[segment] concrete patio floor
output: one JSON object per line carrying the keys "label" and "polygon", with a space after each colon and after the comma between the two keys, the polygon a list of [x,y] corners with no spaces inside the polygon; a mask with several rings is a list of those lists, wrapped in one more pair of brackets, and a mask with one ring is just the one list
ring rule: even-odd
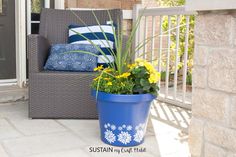
{"label": "concrete patio floor", "polygon": [[[145,143],[135,148],[127,148],[113,147],[102,143],[99,138],[99,128],[97,120],[32,120],[27,118],[28,102],[26,101],[19,102],[0,104],[0,157],[112,157],[120,156],[131,157],[190,157],[188,147],[188,136],[187,131],[191,115],[190,111],[180,108],[157,102],[152,106],[147,131]],[[113,152],[101,152],[101,150],[103,148],[113,150]],[[100,152],[89,152],[93,149]],[[136,152],[138,148],[140,152]]]}

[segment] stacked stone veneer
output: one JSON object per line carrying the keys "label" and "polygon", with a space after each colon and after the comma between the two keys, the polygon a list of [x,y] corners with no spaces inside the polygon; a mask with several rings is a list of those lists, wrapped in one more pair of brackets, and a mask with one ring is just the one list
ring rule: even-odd
{"label": "stacked stone veneer", "polygon": [[65,6],[71,8],[69,7],[77,8],[75,7],[82,8],[117,8],[128,9],[132,9],[134,4],[141,3],[141,0],[66,0],[65,2]]}
{"label": "stacked stone veneer", "polygon": [[193,117],[190,125],[189,136],[190,152],[191,150],[192,157],[236,157],[236,13],[233,11],[229,12],[225,11],[218,11],[213,12],[200,12],[196,18],[195,33],[195,52],[194,61],[193,84],[193,94],[192,111]]}

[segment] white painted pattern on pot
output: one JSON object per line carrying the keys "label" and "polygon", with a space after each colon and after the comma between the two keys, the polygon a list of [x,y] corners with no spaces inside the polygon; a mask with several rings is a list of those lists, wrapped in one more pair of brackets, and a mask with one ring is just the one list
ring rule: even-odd
{"label": "white painted pattern on pot", "polygon": [[[107,123],[105,124],[104,125],[105,130],[104,135],[106,140],[111,144],[115,142],[119,142],[125,145],[129,144],[130,142],[134,141],[138,143],[141,143],[144,137],[145,133],[145,129],[146,125],[145,123],[141,123],[136,126],[128,125],[122,124],[124,125],[119,126],[113,125],[115,124]],[[132,136],[131,131],[135,131],[135,134],[133,135]],[[115,131],[117,132],[119,133],[115,133]]]}
{"label": "white painted pattern on pot", "polygon": [[110,143],[114,143],[116,141],[116,137],[114,133],[112,131],[108,130],[106,130],[105,133],[105,139]]}
{"label": "white painted pattern on pot", "polygon": [[120,131],[122,132],[119,134],[118,135],[118,141],[124,144],[126,144],[130,143],[132,139],[131,135],[127,132]]}

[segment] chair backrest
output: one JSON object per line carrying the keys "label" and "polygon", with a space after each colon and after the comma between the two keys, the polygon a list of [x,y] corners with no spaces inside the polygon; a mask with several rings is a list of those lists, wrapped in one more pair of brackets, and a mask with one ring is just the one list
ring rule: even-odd
{"label": "chair backrest", "polygon": [[109,12],[106,10],[96,10],[92,11],[88,10],[82,10],[78,11],[66,10],[44,9],[42,9],[41,16],[39,34],[44,37],[47,38],[51,45],[52,44],[63,43],[67,43],[68,39],[68,26],[71,24],[75,24],[79,25],[84,26],[83,21],[88,25],[97,25],[96,18],[95,20],[94,14],[95,14],[100,24],[107,24],[108,21],[111,21],[109,17],[110,12],[111,18],[112,20],[115,25],[119,25],[119,26],[122,30],[122,17],[123,19],[122,11],[119,9],[115,9],[109,10]]}

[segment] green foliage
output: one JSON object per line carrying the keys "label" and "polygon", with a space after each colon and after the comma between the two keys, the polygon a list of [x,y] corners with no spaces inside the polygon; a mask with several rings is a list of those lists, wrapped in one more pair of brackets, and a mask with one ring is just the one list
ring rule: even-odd
{"label": "green foliage", "polygon": [[[194,48],[194,28],[195,18],[194,16],[190,16],[189,36],[189,40],[188,41],[189,45],[188,50],[188,73],[191,73],[192,71],[193,56]],[[185,45],[186,21],[186,17],[182,16],[181,15],[180,21],[180,25],[183,27],[180,27],[180,38],[179,49],[178,54],[180,58],[179,62],[178,69],[181,70],[183,66],[183,57],[185,49]],[[175,62],[175,57],[176,39],[176,32],[177,31],[173,30],[171,36],[171,42],[172,40],[171,48],[172,52],[170,56],[171,61],[172,65],[171,63],[170,73],[173,73],[175,68],[173,63]],[[181,6],[185,4],[185,0],[157,0],[162,6],[166,6],[170,7],[177,6]],[[163,29],[164,31],[168,31],[168,19],[169,18],[165,17],[163,23]],[[177,26],[177,20],[176,16],[172,16],[171,18],[171,22],[172,28]],[[189,81],[187,82],[190,82],[191,77],[189,77]]]}
{"label": "green foliage", "polygon": [[176,6],[180,6],[185,4],[185,0],[157,0],[161,6],[173,6],[171,7]]}
{"label": "green foliage", "polygon": [[166,73],[167,72],[163,71],[161,73],[161,81],[164,82],[166,77]]}
{"label": "green foliage", "polygon": [[149,80],[150,75],[146,68],[143,66],[141,67],[135,68],[131,70],[131,78],[133,81],[135,85],[134,85],[133,89],[133,93],[136,94],[143,94],[150,93],[154,95],[155,95],[158,93],[155,91],[159,90],[158,85],[157,87],[156,83],[150,83]]}
{"label": "green foliage", "polygon": [[187,73],[186,84],[188,85],[192,85],[192,74],[191,73]]}
{"label": "green foliage", "polygon": [[[105,59],[104,61],[108,63],[109,67],[121,74],[127,71],[127,64],[131,63],[134,56],[136,52],[138,47],[140,47],[140,45],[139,45],[133,50],[131,50],[136,33],[137,30],[142,16],[139,16],[135,24],[133,25],[132,30],[125,45],[123,45],[123,41],[124,33],[119,26],[121,25],[118,23],[116,28],[112,23],[113,32],[115,41],[114,44],[116,48],[116,52],[115,53],[112,47],[114,45],[110,45],[107,37],[103,29],[102,28],[100,23],[95,13],[93,12],[92,11],[95,20],[100,27],[102,33],[106,40],[105,43],[108,44],[111,50],[109,50],[111,54],[114,58],[114,62],[111,62],[107,57],[107,56],[98,45],[96,45],[89,39],[82,34],[78,32],[74,32],[79,35],[85,39],[91,44],[102,54]],[[81,22],[86,26],[88,26],[81,18],[72,11],[71,11],[78,19]],[[111,22],[112,20],[111,15],[108,9],[107,13],[110,19]],[[89,29],[90,32],[98,39],[99,39],[97,36],[93,31]],[[90,51],[85,53],[93,55]],[[141,45],[142,48],[145,45]],[[114,29],[117,28],[117,30]]]}
{"label": "green foliage", "polygon": [[114,69],[110,69],[106,71],[105,71],[98,75],[98,77],[94,79],[94,80],[92,83],[92,88],[103,92],[117,94],[133,94],[133,90],[134,84],[130,78],[126,77],[124,77],[120,78],[114,77],[118,75],[117,71],[112,70]]}
{"label": "green foliage", "polygon": [[31,0],[31,9],[32,13],[40,13],[41,9],[41,2],[43,1],[39,0]]}
{"label": "green foliage", "polygon": [[[180,61],[178,67],[179,69],[182,68],[183,64],[183,57],[185,49],[185,44],[186,24],[186,17],[182,16],[180,20],[180,25],[183,27],[180,27],[179,44],[179,49],[178,54],[180,58]],[[189,36],[189,40],[188,41],[189,45],[188,50],[188,60],[192,60],[193,59],[194,45],[194,22],[195,18],[194,16],[190,16]],[[173,30],[171,34],[171,53],[171,63],[174,63],[175,61],[175,57],[176,41],[176,35],[177,35],[175,30]],[[165,17],[163,23],[163,29],[166,33],[168,30],[168,19],[169,18]],[[177,26],[177,22],[176,17],[171,16],[171,22],[172,28]],[[174,67],[171,68],[171,69],[173,73]]]}
{"label": "green foliage", "polygon": [[[159,88],[157,85],[157,81],[159,80],[159,75],[155,70],[154,72],[154,67],[152,67],[150,63],[149,63],[145,61],[141,63],[141,65],[137,64],[133,64],[133,66],[129,65],[129,67],[131,67],[128,71],[120,75],[117,71],[111,68],[108,68],[104,69],[101,67],[96,68],[95,70],[99,70],[100,71],[98,75],[94,80],[92,83],[92,88],[96,90],[108,93],[117,94],[144,94],[149,93],[155,95],[157,95],[157,90],[158,92]],[[158,77],[154,77],[154,75],[156,76]]]}
{"label": "green foliage", "polygon": [[[94,12],[92,12],[96,21],[100,28],[107,43],[111,49],[110,53],[114,58],[114,62],[110,62],[105,53],[101,49],[98,45],[96,45],[89,39],[79,32],[74,32],[79,35],[85,39],[97,49],[103,56],[107,60],[103,60],[108,64],[109,68],[102,69],[104,68],[102,66],[95,68],[95,71],[100,71],[97,77],[92,83],[92,88],[103,92],[115,94],[144,94],[149,93],[157,96],[158,88],[157,83],[159,80],[159,74],[151,63],[141,59],[137,60],[133,64],[133,58],[138,49],[144,47],[147,42],[147,39],[142,43],[138,45],[133,49],[131,49],[133,44],[137,29],[139,26],[142,15],[138,17],[137,21],[133,26],[132,30],[124,46],[123,41],[124,33],[121,29],[119,23],[116,25],[119,27],[114,27],[113,22],[112,25],[115,43],[114,44],[116,48],[116,52],[113,51],[112,45],[109,44],[106,34],[105,34],[97,17]],[[86,26],[88,25],[77,15],[72,11],[77,18]],[[78,53],[84,53],[94,55],[90,52],[84,51],[74,51],[73,53],[77,52]],[[98,39],[97,35],[88,27],[89,31]],[[111,22],[112,19],[109,11],[107,11],[109,17]],[[114,29],[117,28],[117,30]]]}

